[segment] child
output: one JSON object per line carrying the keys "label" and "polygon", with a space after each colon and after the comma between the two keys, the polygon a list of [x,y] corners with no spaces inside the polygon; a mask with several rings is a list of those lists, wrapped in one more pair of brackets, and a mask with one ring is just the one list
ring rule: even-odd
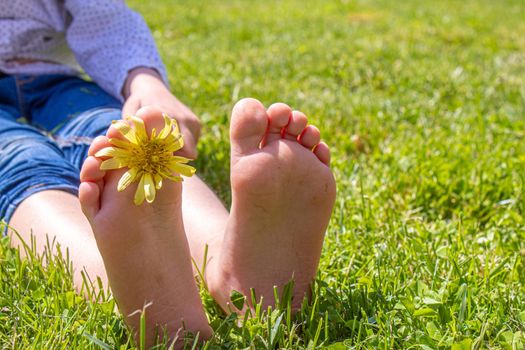
{"label": "child", "polygon": [[[128,113],[142,118],[148,130],[163,128],[162,112],[177,119],[186,144],[179,154],[195,158],[200,125],[195,115],[172,95],[166,85],[165,71],[145,23],[121,1],[96,0],[82,1],[31,0],[20,2],[0,0],[0,38],[8,43],[0,46],[0,214],[27,242],[32,231],[40,251],[44,249],[47,234],[68,251],[75,267],[75,282],[78,288],[82,285],[81,270],[86,271],[92,280],[96,277],[109,284],[127,323],[134,329],[138,328],[140,310],[147,304],[147,340],[152,343],[159,326],[164,327],[171,338],[177,337],[182,328],[209,337],[211,333],[196,286],[191,259],[202,269],[205,247],[209,249],[205,278],[211,294],[227,313],[234,307],[228,304],[231,291],[236,290],[248,295],[251,287],[267,306],[273,303],[273,285],[282,287],[293,277],[295,281],[293,305],[296,309],[307,294],[317,269],[324,235],[335,199],[335,182],[328,166],[330,154],[317,129],[307,125],[307,116],[280,102],[266,109],[255,99],[242,99],[233,109],[230,128],[232,204],[229,214],[214,193],[196,175],[179,184],[166,180],[155,201],[137,206],[133,203],[136,183],[119,194],[116,183],[126,169],[101,171],[97,151],[108,146],[108,139],[121,137],[110,122]],[[75,60],[94,81],[79,79]],[[21,245],[17,235],[11,235],[13,244]]]}

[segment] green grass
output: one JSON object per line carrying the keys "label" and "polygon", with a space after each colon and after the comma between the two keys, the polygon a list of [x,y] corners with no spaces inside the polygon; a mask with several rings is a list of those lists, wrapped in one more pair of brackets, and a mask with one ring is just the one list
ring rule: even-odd
{"label": "green grass", "polygon": [[[282,100],[308,114],[333,150],[333,167],[338,183],[338,198],[328,232],[312,301],[293,319],[287,314],[285,305],[270,313],[262,309],[254,318],[243,321],[221,315],[208,296],[205,301],[216,336],[207,346],[211,348],[235,348],[424,349],[522,349],[525,345],[525,57],[525,4],[521,1],[470,1],[273,0],[261,2],[208,0],[144,2],[133,0],[131,6],[142,13],[151,27],[170,73],[171,89],[203,119],[204,127],[197,169],[225,201],[229,203],[228,164],[228,114],[237,98],[255,96],[267,104]],[[0,343],[4,349],[134,348],[120,316],[113,312],[114,302],[100,295],[100,303],[89,302],[74,293],[68,267],[50,256],[44,269],[38,256],[23,261],[5,238],[0,245]]]}

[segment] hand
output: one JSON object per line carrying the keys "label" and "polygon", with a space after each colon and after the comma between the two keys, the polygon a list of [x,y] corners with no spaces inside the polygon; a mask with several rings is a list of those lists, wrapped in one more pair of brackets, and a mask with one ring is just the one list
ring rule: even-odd
{"label": "hand", "polygon": [[122,111],[123,115],[134,115],[141,107],[149,105],[154,105],[173,118],[177,120],[184,139],[184,146],[179,155],[194,159],[197,155],[196,145],[200,135],[201,124],[199,120],[192,111],[175,97],[168,89],[157,72],[149,68],[139,67],[130,71],[123,89],[123,95],[126,99]]}

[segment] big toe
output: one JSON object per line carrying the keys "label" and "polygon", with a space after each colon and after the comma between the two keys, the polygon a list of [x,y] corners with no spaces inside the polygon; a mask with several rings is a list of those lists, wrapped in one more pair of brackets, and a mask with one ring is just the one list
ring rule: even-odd
{"label": "big toe", "polygon": [[245,98],[236,103],[233,109],[230,124],[230,133],[232,153],[242,155],[252,152],[258,148],[266,132],[268,125],[268,116],[265,107],[258,100],[250,98]]}
{"label": "big toe", "polygon": [[[146,131],[148,135],[151,135],[153,129],[155,129],[157,134],[161,131],[164,126],[164,122],[163,111],[157,107],[153,106],[144,106],[139,109],[135,114],[135,116],[143,120]],[[107,132],[107,137],[112,139],[114,138],[119,139],[123,139],[122,134],[112,125]],[[124,120],[131,124],[131,121],[125,116]]]}
{"label": "big toe", "polygon": [[160,108],[153,106],[143,106],[136,112],[136,116],[142,119],[144,122],[148,135],[151,135],[152,129],[155,129],[157,134],[161,131],[164,126],[164,118],[163,116],[164,112]]}

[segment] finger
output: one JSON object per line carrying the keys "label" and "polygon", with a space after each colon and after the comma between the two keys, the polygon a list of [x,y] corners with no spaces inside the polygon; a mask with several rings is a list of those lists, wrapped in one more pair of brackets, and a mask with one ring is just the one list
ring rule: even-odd
{"label": "finger", "polygon": [[191,159],[195,159],[197,156],[196,143],[192,133],[187,129],[185,128],[181,130],[181,131],[184,141],[184,146],[178,153],[183,156],[187,157]]}
{"label": "finger", "polygon": [[200,120],[196,117],[192,119],[188,126],[189,129],[194,139],[194,140],[198,140],[200,137],[201,132],[201,128],[202,128]]}
{"label": "finger", "polygon": [[192,135],[196,141],[200,136],[201,128],[201,124],[200,120],[196,117],[197,116],[190,111],[185,114],[173,113],[168,115],[177,120],[181,129],[186,128]]}

